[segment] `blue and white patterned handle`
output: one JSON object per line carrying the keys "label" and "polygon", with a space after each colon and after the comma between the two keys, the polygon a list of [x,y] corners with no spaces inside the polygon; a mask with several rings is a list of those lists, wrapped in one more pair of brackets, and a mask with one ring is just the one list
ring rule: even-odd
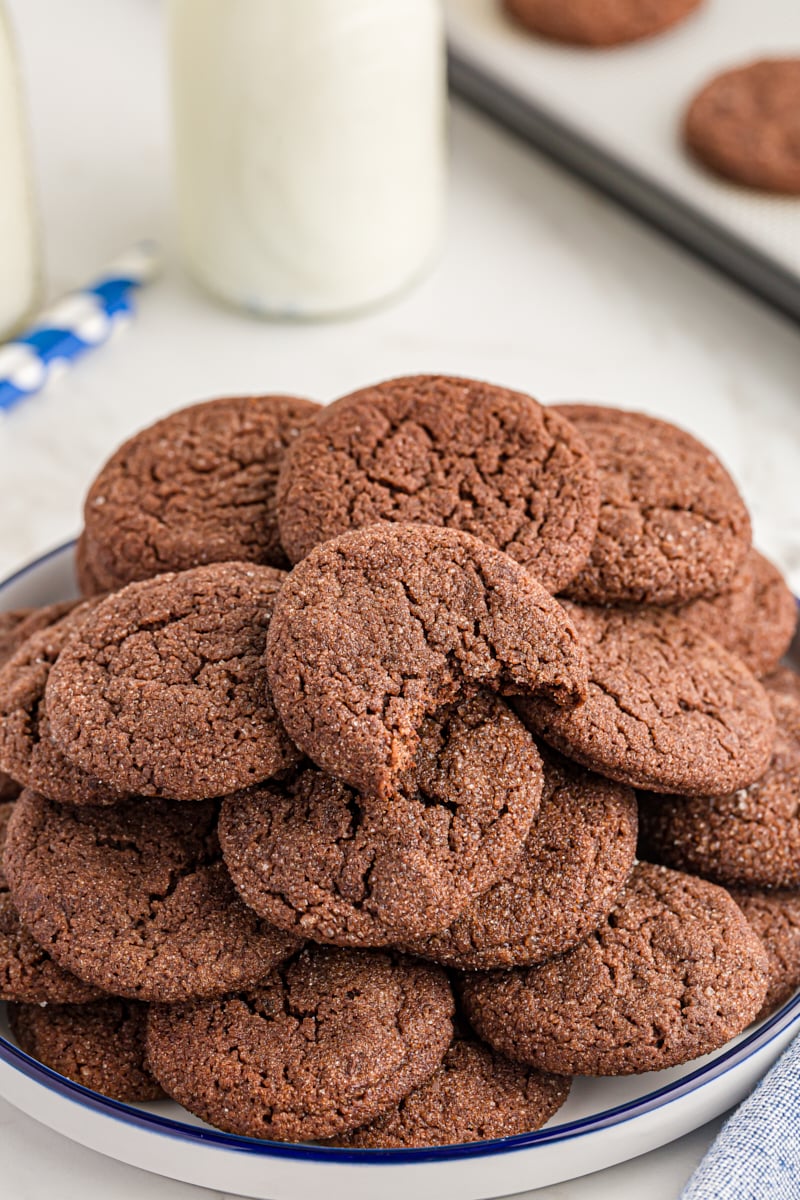
{"label": "blue and white patterned handle", "polygon": [[40,315],[27,331],[0,347],[0,410],[8,409],[25,397],[40,390],[51,377],[93,348],[105,342],[133,313],[132,292],[157,276],[161,263],[158,247],[153,242],[143,242],[136,245],[109,265],[96,281],[84,289],[70,294]]}

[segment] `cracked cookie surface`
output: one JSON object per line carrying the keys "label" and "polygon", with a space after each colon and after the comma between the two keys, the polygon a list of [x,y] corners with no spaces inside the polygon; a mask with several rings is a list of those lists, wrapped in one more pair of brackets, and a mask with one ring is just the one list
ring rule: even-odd
{"label": "cracked cookie surface", "polygon": [[69,638],[92,613],[99,601],[92,600],[75,607],[52,624],[33,633],[0,668],[0,764],[20,784],[42,793],[59,803],[98,805],[113,804],[125,798],[125,793],[102,783],[66,758],[51,737],[45,694],[50,671]]}
{"label": "cracked cookie surface", "polygon": [[196,800],[222,795],[258,782],[296,763],[300,756],[280,723],[270,696],[263,655],[271,613],[285,576],[278,570],[239,562],[210,565],[133,584],[99,602],[90,620],[71,636],[50,672],[45,695],[52,737],[68,759],[115,789],[181,800]]}
{"label": "cracked cookie surface", "polygon": [[800,107],[800,57],[756,61],[715,76],[694,98],[685,117],[684,136],[689,149],[706,167],[730,180],[764,190],[792,195],[800,195],[800,156],[798,152],[798,111]]}
{"label": "cracked cookie surface", "polygon": [[59,964],[104,991],[134,999],[172,1001],[200,995],[216,995],[252,984],[296,949],[299,941],[263,922],[239,900],[221,857],[216,834],[218,803],[208,801],[185,805],[136,798],[108,809],[59,807],[28,790],[18,799],[8,827],[5,867],[12,898],[27,928]]}
{"label": "cracked cookie surface", "polygon": [[501,700],[484,691],[444,709],[423,722],[415,765],[398,783],[397,791],[384,802],[365,802],[347,786],[309,765],[288,781],[269,783],[224,800],[219,831],[224,857],[240,896],[256,911],[277,926],[317,941],[346,946],[384,946],[429,933],[450,923],[472,900],[509,872],[520,855],[542,792],[542,761],[530,734]]}
{"label": "cracked cookie surface", "polygon": [[[0,668],[12,657],[23,643],[34,633],[58,621],[75,607],[77,600],[48,605],[38,608],[26,608],[0,613]],[[19,794],[20,786],[13,774],[0,770],[0,802],[14,799]]]}
{"label": "cracked cookie surface", "polygon": [[640,796],[640,848],[647,858],[709,878],[720,884],[760,888],[800,888],[800,700],[774,691],[770,696],[777,723],[777,731],[771,760],[764,774],[750,786],[725,794],[707,795],[693,799],[677,796]]}
{"label": "cracked cookie surface", "polygon": [[584,704],[568,711],[539,696],[515,700],[516,709],[529,727],[565,755],[612,779],[657,792],[706,795],[748,786],[762,775],[769,762],[775,735],[775,721],[767,693],[741,661],[670,613],[654,610],[625,610],[585,607],[566,603],[566,609],[586,649],[589,662],[588,698]]}
{"label": "cracked cookie surface", "polygon": [[0,614],[0,666],[9,660],[30,636],[59,622],[81,602],[73,599],[40,607],[16,610]]}
{"label": "cracked cookie surface", "polygon": [[585,695],[586,659],[566,613],[529,572],[501,552],[458,530],[385,523],[345,534],[316,548],[291,572],[276,603],[267,644],[267,668],[275,704],[291,738],[319,767],[367,795],[388,795],[397,777],[414,762],[422,718],[456,699],[464,683],[483,685],[503,694],[538,691],[569,705]]}
{"label": "cracked cookie surface", "polygon": [[368,1149],[436,1146],[507,1137],[536,1130],[546,1123],[567,1099],[571,1082],[567,1077],[544,1073],[511,1061],[469,1036],[457,1034],[440,1065],[429,1080],[400,1101],[398,1105],[370,1124],[342,1136],[334,1143],[341,1146]]}
{"label": "cracked cookie surface", "polygon": [[452,1037],[453,996],[443,970],[387,953],[312,947],[274,971],[248,992],[214,1001],[151,1009],[147,1043],[148,1065],[166,1092],[190,1111],[222,1129],[245,1136],[302,1142],[331,1137],[374,1119],[431,1076],[444,1057]]}
{"label": "cracked cookie surface", "polygon": [[0,1000],[37,1004],[58,1003],[83,1003],[99,998],[102,993],[58,966],[23,927],[16,909],[8,893],[8,885],[2,863],[8,824],[14,808],[14,803],[2,803],[0,807]]}
{"label": "cracked cookie surface", "polygon": [[524,26],[539,35],[556,41],[590,47],[604,47],[617,45],[657,35],[683,19],[699,6],[702,0],[503,0],[506,10]]}
{"label": "cracked cookie surface", "polygon": [[698,631],[711,637],[732,653],[737,655],[758,678],[775,671],[793,639],[798,620],[797,602],[779,570],[759,552],[752,549],[743,566],[725,590],[717,596],[709,599],[698,599],[671,611]]}
{"label": "cracked cookie surface", "polygon": [[66,969],[59,966],[31,935],[21,922],[19,914],[9,894],[0,892],[0,1000],[33,1004],[85,1003],[96,1000],[105,994],[104,990],[88,984]]}
{"label": "cracked cookie surface", "polygon": [[450,927],[423,939],[400,938],[404,950],[461,970],[486,970],[536,964],[572,949],[605,920],[630,874],[636,854],[637,814],[635,794],[630,790],[547,753],[544,766],[544,787],[540,809],[515,869],[472,902]]}
{"label": "cracked cookie surface", "polygon": [[763,943],[768,956],[769,988],[759,1018],[764,1017],[783,1005],[800,986],[800,892],[787,890],[759,891],[730,889],[730,893]]}
{"label": "cracked cookie surface", "polygon": [[383,521],[427,524],[464,530],[506,553],[531,570],[549,592],[560,591],[587,561],[597,527],[599,491],[595,466],[580,436],[568,422],[527,395],[473,380],[439,376],[418,376],[391,380],[343,397],[320,412],[299,437],[286,458],[278,481],[278,514],[282,542],[292,562],[299,562],[314,546],[347,531]]}
{"label": "cracked cookie surface", "polygon": [[741,910],[725,890],[700,879],[640,862],[607,921],[569,954],[537,967],[463,976],[459,985],[468,1019],[480,1035],[502,1053],[543,1070],[572,1075],[616,1075],[658,1070],[686,1062],[721,1046],[747,1026],[761,1009],[767,989],[767,955]]}
{"label": "cracked cookie surface", "polygon": [[87,495],[84,511],[85,526],[78,555],[82,586],[114,590],[132,581],[213,562],[245,561],[283,567],[287,564],[278,539],[274,489],[284,452],[319,408],[311,400],[268,395],[222,398],[191,406],[170,415],[132,437],[118,449],[97,476]]}
{"label": "cracked cookie surface", "polygon": [[684,603],[699,596],[712,596],[723,590],[743,564],[752,543],[749,514],[733,480],[711,451],[687,432],[671,424],[640,413],[596,406],[567,404],[554,406],[581,432],[595,460],[600,478],[600,511],[598,531],[587,565],[564,590],[572,599],[595,604],[639,603],[668,605]]}
{"label": "cracked cookie surface", "polygon": [[0,894],[4,893],[8,891],[8,886],[3,863],[4,850],[8,825],[14,806],[13,801],[0,802]]}
{"label": "cracked cookie surface", "polygon": [[147,1005],[112,997],[97,1003],[40,1006],[11,1004],[8,1011],[9,1021],[13,1034],[21,1048],[35,1059],[68,1078],[107,1097],[125,1102],[143,1102],[163,1098],[163,1091],[150,1074],[144,1063]]}

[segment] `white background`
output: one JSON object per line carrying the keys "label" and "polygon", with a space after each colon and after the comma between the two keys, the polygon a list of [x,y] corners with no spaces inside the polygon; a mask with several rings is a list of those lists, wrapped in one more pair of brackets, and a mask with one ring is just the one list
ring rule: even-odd
{"label": "white background", "polygon": [[[319,325],[265,325],[214,305],[183,276],[178,261],[172,212],[163,16],[159,0],[7,0],[17,28],[30,109],[46,257],[46,290],[49,297],[88,280],[104,262],[141,236],[157,236],[168,250],[166,277],[144,295],[134,325],[53,387],[0,421],[0,575],[78,531],[86,482],[122,437],[156,416],[193,400],[226,392],[292,391],[324,400],[369,381],[404,372],[434,370],[476,375],[530,391],[539,398],[591,397],[673,418],[710,442],[734,471],[752,508],[757,540],[800,588],[800,334],[797,329],[469,111],[457,107],[452,118],[453,167],[449,231],[437,269],[415,292],[365,319]],[[146,1175],[71,1145],[0,1102],[0,1187],[4,1200],[150,1200],[199,1200],[213,1193]],[[674,1199],[716,1130],[714,1125],[624,1167],[537,1193],[543,1200]]]}

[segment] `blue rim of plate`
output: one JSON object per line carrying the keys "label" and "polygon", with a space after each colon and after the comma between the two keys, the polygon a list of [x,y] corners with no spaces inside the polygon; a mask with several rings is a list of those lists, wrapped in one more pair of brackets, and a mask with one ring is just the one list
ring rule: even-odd
{"label": "blue rim of plate", "polygon": [[[298,1161],[354,1165],[389,1165],[436,1162],[502,1155],[515,1151],[572,1140],[617,1126],[669,1105],[728,1073],[795,1025],[800,1033],[800,992],[757,1029],[707,1063],[679,1079],[634,1100],[574,1121],[507,1138],[452,1146],[401,1150],[360,1150],[291,1144],[246,1138],[160,1116],[105,1097],[63,1077],[26,1054],[0,1034],[0,1060],[52,1092],[124,1124],[172,1138],[268,1158],[277,1157]],[[74,549],[74,539],[46,553],[0,582],[0,601],[7,588],[51,560]]]}

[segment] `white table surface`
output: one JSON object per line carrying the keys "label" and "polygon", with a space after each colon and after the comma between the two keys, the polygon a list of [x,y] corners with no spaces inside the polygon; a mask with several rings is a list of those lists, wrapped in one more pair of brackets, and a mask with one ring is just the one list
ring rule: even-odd
{"label": "white table surface", "polygon": [[[474,375],[528,390],[540,398],[592,397],[674,418],[710,442],[733,469],[752,508],[757,540],[800,588],[800,331],[474,114],[456,107],[452,121],[453,161],[449,230],[439,264],[428,280],[393,305],[362,319],[318,325],[263,324],[215,306],[183,276],[178,260],[172,211],[162,5],[157,0],[7,0],[18,31],[29,101],[46,252],[48,296],[79,284],[127,244],[143,236],[158,236],[168,251],[167,275],[144,296],[134,326],[55,385],[0,421],[0,576],[79,529],[81,496],[91,475],[124,435],[174,407],[221,392],[292,391],[325,400],[366,382],[399,373],[434,370]],[[130,1169],[68,1143],[0,1101],[0,1192],[5,1200],[199,1200],[216,1194]],[[716,1122],[659,1151],[603,1173],[537,1192],[537,1200],[675,1199],[720,1124]]]}

